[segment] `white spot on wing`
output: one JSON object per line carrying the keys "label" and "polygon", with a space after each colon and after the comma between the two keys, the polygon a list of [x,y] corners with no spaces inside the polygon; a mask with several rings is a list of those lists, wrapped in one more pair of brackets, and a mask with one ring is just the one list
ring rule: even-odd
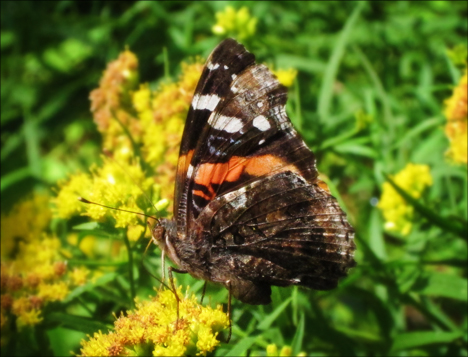
{"label": "white spot on wing", "polygon": [[257,107],[261,108],[262,106],[263,108],[263,102],[257,102]]}
{"label": "white spot on wing", "polygon": [[233,93],[237,93],[239,90],[237,87],[233,86],[231,86],[231,90]]}
{"label": "white spot on wing", "polygon": [[217,119],[213,122],[214,117],[212,116],[211,115],[208,122],[213,128],[231,133],[239,132],[243,127],[243,122],[239,119],[235,117],[220,116],[216,118]]}
{"label": "white spot on wing", "polygon": [[195,109],[195,105],[196,106],[199,99],[199,96],[200,95],[196,94],[193,96],[192,103],[191,103],[193,108]]}
{"label": "white spot on wing", "polygon": [[220,97],[219,97],[215,94],[204,95],[200,96],[199,95],[195,95],[192,101],[192,107],[197,110],[201,110],[206,109],[213,111],[216,107],[221,99]]}
{"label": "white spot on wing", "polygon": [[263,140],[260,140],[258,144],[261,145],[265,142],[265,139],[261,139]]}
{"label": "white spot on wing", "polygon": [[213,70],[217,69],[219,66],[219,64],[218,63],[214,64],[210,62],[207,65],[208,69]]}
{"label": "white spot on wing", "polygon": [[237,75],[236,74],[232,74],[231,77],[234,81],[237,77]]}
{"label": "white spot on wing", "polygon": [[228,70],[226,69],[230,68],[226,65],[224,65],[224,69]]}
{"label": "white spot on wing", "polygon": [[190,164],[188,167],[187,172],[187,177],[191,177],[193,172],[194,167]]}
{"label": "white spot on wing", "polygon": [[261,131],[265,131],[272,127],[271,126],[267,119],[262,115],[258,116],[253,120],[253,126],[257,128],[257,129]]}

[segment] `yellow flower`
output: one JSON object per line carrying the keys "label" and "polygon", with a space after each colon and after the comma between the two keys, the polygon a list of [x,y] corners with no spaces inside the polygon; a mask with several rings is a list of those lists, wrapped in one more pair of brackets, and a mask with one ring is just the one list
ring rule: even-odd
{"label": "yellow flower", "polygon": [[458,86],[454,88],[452,96],[444,102],[446,107],[444,113],[447,119],[447,123],[445,128],[445,132],[450,142],[450,147],[447,154],[454,162],[467,164],[468,150],[467,144],[468,140],[467,121],[468,123],[467,106],[467,71],[465,68],[465,74],[461,79]]}
{"label": "yellow flower", "polygon": [[86,267],[75,267],[71,272],[70,276],[72,280],[74,285],[78,286],[83,285],[88,282],[88,276],[90,272]]}
{"label": "yellow flower", "polygon": [[26,326],[32,326],[38,324],[44,319],[40,316],[41,310],[32,309],[31,310],[25,311],[20,312],[17,317],[17,324],[19,329]]}
{"label": "yellow flower", "polygon": [[137,302],[135,311],[129,311],[126,315],[122,315],[114,322],[114,330],[107,334],[97,333],[92,337],[88,337],[88,341],[82,341],[81,356],[87,356],[102,355],[106,356],[111,355],[110,350],[113,349],[122,353],[131,355],[178,356],[186,354],[193,355],[205,355],[215,349],[220,344],[216,338],[219,331],[217,328],[224,329],[230,325],[227,315],[223,313],[220,306],[216,309],[199,305],[194,295],[183,297],[179,286],[178,293],[180,298],[179,313],[179,320],[177,320],[177,307],[175,295],[172,291],[168,290],[159,291],[157,296],[150,301]]}
{"label": "yellow flower", "polygon": [[116,346],[122,346],[117,339],[118,335],[117,337],[114,333],[104,334],[100,331],[97,334],[96,332],[92,338],[88,334],[89,341],[82,343],[82,347],[81,352],[82,356],[106,356],[119,355],[122,349]]}
{"label": "yellow flower", "polygon": [[288,357],[292,355],[292,350],[290,346],[283,346],[279,354],[280,357]]}
{"label": "yellow flower", "polygon": [[292,86],[297,75],[297,70],[292,68],[288,68],[290,69],[284,69],[272,70],[273,74],[275,74],[279,82],[283,85],[287,87],[291,87]]}
{"label": "yellow flower", "polygon": [[88,197],[93,193],[92,188],[92,178],[88,175],[83,173],[79,173],[72,176],[68,182],[59,182],[59,186],[60,190],[54,200],[55,205],[54,212],[56,216],[63,219],[67,219],[85,212],[86,207],[83,203],[79,202],[77,198],[81,196]]}
{"label": "yellow flower", "polygon": [[277,357],[278,355],[278,349],[276,344],[269,344],[267,347],[266,351],[266,355],[270,357]]}
{"label": "yellow flower", "polygon": [[144,112],[147,110],[151,110],[151,92],[149,88],[148,84],[144,84],[140,86],[140,89],[134,92],[132,100],[134,108],[136,109],[138,113]]}
{"label": "yellow flower", "polygon": [[[385,228],[390,231],[395,231],[405,235],[409,234],[411,230],[414,210],[412,206],[407,203],[396,191],[390,183],[386,182],[383,184],[382,195],[378,206],[381,210],[385,219]],[[420,198],[422,193],[427,187],[432,185],[432,178],[430,174],[430,170],[428,166],[409,163],[404,169],[392,177],[395,183],[415,198]]]}
{"label": "yellow flower", "polygon": [[135,242],[139,239],[145,230],[145,227],[141,225],[129,225],[127,229],[127,237],[128,237],[130,241]]}
{"label": "yellow flower", "polygon": [[[135,214],[113,210],[95,205],[88,205],[76,199],[81,196],[94,202],[108,206],[143,213],[144,209],[149,209],[148,214],[156,214],[149,201],[156,202],[159,211],[171,207],[169,200],[173,198],[174,185],[180,144],[184,123],[197,82],[203,68],[202,63],[182,64],[182,74],[177,82],[164,84],[158,90],[151,92],[148,85],[140,85],[138,90],[132,91],[137,83],[128,86],[120,73],[127,67],[136,72],[137,59],[127,51],[111,64],[105,73],[99,88],[92,93],[93,101],[92,110],[96,113],[108,113],[106,124],[100,127],[105,143],[114,143],[112,153],[114,161],[105,156],[103,166],[92,166],[90,174],[74,174],[68,181],[59,183],[59,190],[56,200],[56,215],[62,218],[69,218],[75,215],[86,215],[97,221],[102,221],[107,218],[112,218],[115,227],[139,226],[144,228],[145,220]],[[132,122],[118,122],[111,114],[116,111],[125,112]],[[136,144],[141,145],[141,152],[135,152],[122,125],[127,128]],[[149,191],[154,195],[148,199],[144,197]],[[143,170],[142,162],[152,168]],[[132,238],[137,238],[135,229],[133,232]],[[128,98],[128,103],[121,98]],[[141,154],[138,159],[134,154]]]}
{"label": "yellow flower", "polygon": [[144,198],[144,192],[158,191],[152,178],[146,178],[140,164],[131,160],[120,160],[120,167],[108,158],[105,158],[103,167],[94,167],[91,174],[79,174],[71,177],[68,182],[60,183],[60,190],[55,200],[56,212],[59,217],[65,218],[80,214],[88,216],[98,221],[103,220],[105,216],[114,218],[116,227],[126,227],[130,225],[143,224],[137,214],[108,209],[97,205],[87,204],[77,200],[82,196],[94,202],[113,207],[136,212],[143,212],[136,202],[141,201],[148,205]]}
{"label": "yellow flower", "polygon": [[39,239],[42,233],[49,225],[51,217],[51,212],[49,208],[50,197],[43,194],[35,193],[33,196],[20,202],[14,206],[10,212],[7,213],[1,212],[1,253],[2,259],[9,257],[13,258],[16,253],[17,255],[20,242],[31,242]]}
{"label": "yellow flower", "polygon": [[[2,259],[1,270],[2,293],[1,312],[9,311],[17,317],[17,326],[20,328],[37,324],[42,321],[41,313],[44,306],[53,301],[63,300],[69,294],[69,287],[74,285],[72,279],[70,279],[66,261],[62,257],[62,245],[60,240],[54,236],[44,233],[50,223],[51,215],[49,208],[49,199],[45,196],[35,195],[32,199],[20,202],[9,213],[2,215],[2,230],[5,229],[5,235],[2,234],[2,244],[5,239],[12,239],[11,233],[23,234],[20,241],[16,243],[14,253]],[[28,235],[24,230],[29,227],[22,223],[26,220],[33,235]],[[34,220],[37,222],[37,226],[33,226]]]}
{"label": "yellow flower", "polygon": [[229,37],[231,36],[241,40],[245,39],[254,35],[256,30],[257,18],[251,16],[247,7],[243,7],[236,11],[232,6],[227,6],[223,12],[218,12],[215,14],[217,22],[212,28],[212,32],[215,34]]}

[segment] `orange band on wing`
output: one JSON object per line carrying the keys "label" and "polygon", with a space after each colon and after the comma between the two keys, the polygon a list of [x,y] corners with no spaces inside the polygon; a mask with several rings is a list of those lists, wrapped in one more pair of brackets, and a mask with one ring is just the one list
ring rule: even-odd
{"label": "orange band on wing", "polygon": [[194,150],[190,150],[187,154],[183,155],[180,156],[178,161],[177,172],[178,179],[180,178],[183,179],[179,181],[183,181],[185,179],[187,171],[193,156]]}
{"label": "orange band on wing", "polygon": [[283,160],[273,155],[265,155],[248,158],[235,156],[225,163],[207,163],[200,165],[195,178],[195,182],[206,187],[210,192],[212,197],[208,197],[207,194],[200,191],[194,191],[195,194],[206,199],[212,199],[215,195],[212,184],[221,184],[224,182],[236,182],[244,172],[250,175],[259,177],[274,172],[278,173],[287,170],[298,173],[297,167],[287,163]]}
{"label": "orange band on wing", "polygon": [[206,200],[211,200],[214,196],[214,192],[211,194],[211,191],[210,193],[211,195],[209,196],[204,193],[203,191],[199,190],[195,190],[194,192],[193,190],[193,194],[198,196]]}
{"label": "orange band on wing", "polygon": [[[297,168],[293,165],[288,165],[285,161],[278,157],[271,155],[263,155],[250,158],[245,162],[245,172],[250,175],[255,176],[262,176],[270,173],[273,171],[278,172],[288,170],[295,172],[298,172]],[[278,171],[281,167],[283,170]]]}

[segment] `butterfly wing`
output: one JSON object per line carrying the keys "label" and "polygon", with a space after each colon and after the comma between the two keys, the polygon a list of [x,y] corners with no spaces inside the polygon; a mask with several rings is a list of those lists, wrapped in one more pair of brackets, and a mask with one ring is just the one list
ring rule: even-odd
{"label": "butterfly wing", "polygon": [[209,57],[196,90],[192,103],[183,137],[178,172],[179,187],[176,191],[176,207],[178,232],[186,236],[188,223],[196,219],[206,204],[215,197],[247,183],[261,176],[292,169],[312,181],[317,177],[314,155],[307,147],[292,126],[285,112],[286,90],[271,73],[266,66],[255,64],[253,55],[246,51],[244,47],[233,40],[229,39],[222,42]]}
{"label": "butterfly wing", "polygon": [[232,292],[240,300],[252,304],[269,303],[269,293],[265,294],[266,287],[270,285],[285,286],[290,285],[299,285],[319,290],[328,290],[336,287],[338,280],[346,275],[349,268],[355,265],[353,254],[355,249],[354,238],[354,230],[347,221],[335,198],[328,193],[319,182],[308,182],[302,175],[289,171],[279,173],[261,178],[239,189],[217,197],[206,206],[199,217],[200,224],[204,227],[207,236],[213,237],[211,253],[212,280],[220,282],[231,281],[239,289]]}
{"label": "butterfly wing", "polygon": [[354,263],[354,231],[347,221],[345,215],[322,181],[318,180],[314,156],[293,127],[285,111],[286,90],[264,65],[255,64],[253,56],[234,40],[224,40],[211,54],[204,69],[191,106],[181,148],[181,158],[178,170],[177,207],[177,227],[179,239],[187,239],[195,246],[210,246],[209,254],[203,256],[204,266],[211,271],[209,279],[230,285],[232,292],[239,300],[254,304],[264,304],[270,301],[270,285],[300,285],[322,290],[331,289]]}
{"label": "butterfly wing", "polygon": [[[197,164],[194,159],[194,153],[202,131],[206,126],[209,117],[227,95],[234,77],[250,66],[255,62],[255,57],[233,39],[226,39],[214,49],[207,61],[197,86],[187,118],[182,138],[177,173],[177,179],[175,193],[175,205],[174,210],[179,236],[186,236],[187,222],[192,218],[191,209],[192,189],[188,187],[194,174],[193,166]],[[221,70],[216,71],[222,64]]]}

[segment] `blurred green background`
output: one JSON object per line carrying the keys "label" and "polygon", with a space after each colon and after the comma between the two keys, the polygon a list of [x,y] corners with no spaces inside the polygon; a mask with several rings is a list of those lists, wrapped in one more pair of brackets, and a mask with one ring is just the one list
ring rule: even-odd
{"label": "blurred green background", "polygon": [[[357,233],[357,266],[335,291],[317,292],[294,289],[274,289],[272,306],[252,307],[235,302],[233,340],[216,351],[216,355],[265,355],[267,344],[291,345],[293,355],[303,351],[310,355],[467,355],[467,248],[466,244],[467,194],[466,165],[452,163],[445,155],[450,143],[444,133],[444,100],[450,97],[463,72],[458,53],[465,59],[468,26],[466,2],[451,1],[341,2],[270,1],[254,2],[228,1],[205,2],[1,1],[1,208],[3,213],[33,190],[50,189],[70,173],[89,170],[91,163],[100,161],[100,136],[92,120],[88,95],[97,86],[105,66],[127,47],[138,56],[140,82],[149,82],[153,88],[165,79],[178,77],[181,61],[199,55],[206,57],[225,36],[237,37],[262,62],[284,69],[295,68],[299,73],[289,92],[288,114],[318,158],[318,167],[330,180],[330,185],[346,209]],[[395,174],[409,163],[429,165],[433,183],[416,202],[411,233],[385,232],[383,215],[377,208],[386,174]],[[213,33],[217,12],[225,11],[226,5],[238,9],[245,6],[252,17],[257,19],[254,34],[234,29],[223,36]],[[59,342],[49,335],[55,354],[78,352],[79,338],[85,337],[82,329],[75,339]],[[179,277],[182,283],[193,284],[189,277]],[[217,293],[221,287],[211,287],[209,292]],[[223,288],[221,300],[227,295]]]}

